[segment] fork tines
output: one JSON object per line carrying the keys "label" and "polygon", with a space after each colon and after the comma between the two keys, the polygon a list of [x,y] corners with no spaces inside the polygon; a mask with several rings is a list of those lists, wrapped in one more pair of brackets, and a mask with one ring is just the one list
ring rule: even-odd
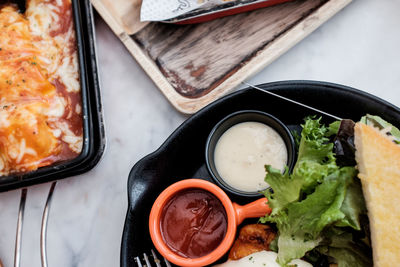
{"label": "fork tines", "polygon": [[[154,266],[158,267],[162,267],[162,262],[158,259],[157,255],[153,249],[151,249],[151,255],[148,256],[146,253],[143,253],[143,257],[142,260],[139,256],[135,257],[135,261],[138,267],[143,267],[145,266],[150,267]],[[167,259],[163,258],[165,266],[170,267],[171,267],[171,265],[168,261]],[[143,261],[144,263],[141,262]]]}

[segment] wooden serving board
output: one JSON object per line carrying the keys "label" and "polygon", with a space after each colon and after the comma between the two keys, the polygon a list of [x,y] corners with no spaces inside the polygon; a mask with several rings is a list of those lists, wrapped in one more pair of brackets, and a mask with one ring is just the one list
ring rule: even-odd
{"label": "wooden serving board", "polygon": [[256,73],[291,48],[352,1],[353,0],[298,0],[270,7],[218,19],[205,23],[189,25],[180,25],[157,23],[144,23],[139,21],[140,5],[140,0],[91,0],[93,5],[138,62],[172,104],[181,112],[189,114],[193,113],[214,100],[231,91],[243,81]]}

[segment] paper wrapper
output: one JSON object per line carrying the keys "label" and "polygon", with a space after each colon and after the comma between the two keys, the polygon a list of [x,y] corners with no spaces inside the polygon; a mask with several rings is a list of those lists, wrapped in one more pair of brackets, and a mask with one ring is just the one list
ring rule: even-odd
{"label": "paper wrapper", "polygon": [[233,9],[264,2],[273,2],[269,0],[201,0],[143,0],[141,8],[140,17],[141,21],[153,21],[174,22],[183,19],[198,16],[206,15],[213,12],[220,12],[226,9]]}
{"label": "paper wrapper", "polygon": [[96,7],[107,10],[107,15],[108,21],[112,21],[117,24],[128,34],[133,34],[139,31],[146,26],[149,22],[140,22],[140,9],[142,2],[141,0],[91,0],[91,3]]}

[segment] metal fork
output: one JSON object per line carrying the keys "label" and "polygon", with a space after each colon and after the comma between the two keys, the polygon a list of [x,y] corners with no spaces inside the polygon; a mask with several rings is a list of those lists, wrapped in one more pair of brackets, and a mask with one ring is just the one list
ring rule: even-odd
{"label": "metal fork", "polygon": [[[154,265],[157,267],[162,267],[161,262],[158,258],[156,254],[152,248],[151,251],[151,255],[149,256],[145,253],[143,253],[143,257],[142,259],[138,256],[134,258],[135,261],[138,267],[144,267],[142,266],[152,267]],[[163,258],[166,267],[171,267],[171,265],[167,259]],[[142,262],[143,260],[143,264]],[[153,265],[152,264],[153,262]]]}
{"label": "metal fork", "polygon": [[[54,190],[57,182],[55,181],[51,184],[48,196],[43,213],[42,220],[40,238],[40,247],[42,267],[47,267],[47,255],[46,244],[47,226],[49,214],[50,206]],[[27,196],[27,188],[23,188],[21,191],[21,196],[19,210],[18,215],[16,237],[15,247],[14,262],[14,267],[19,267],[21,260],[21,252],[22,232],[24,216],[25,205]],[[0,267],[2,266],[0,260]]]}

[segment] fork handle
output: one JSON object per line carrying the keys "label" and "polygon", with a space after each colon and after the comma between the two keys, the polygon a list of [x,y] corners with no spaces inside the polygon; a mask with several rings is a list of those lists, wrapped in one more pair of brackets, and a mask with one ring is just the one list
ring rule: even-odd
{"label": "fork handle", "polygon": [[22,229],[23,227],[24,213],[26,200],[27,194],[27,190],[28,189],[24,188],[21,191],[21,195],[19,209],[17,223],[16,239],[15,243],[14,262],[14,267],[20,267],[21,251]]}
{"label": "fork handle", "polygon": [[47,228],[49,212],[52,198],[55,187],[57,182],[56,181],[51,184],[51,185],[48,196],[43,213],[42,219],[41,232],[40,239],[41,259],[42,267],[46,267],[48,266],[47,259],[47,248],[46,244],[47,242],[46,238],[47,234]]}

